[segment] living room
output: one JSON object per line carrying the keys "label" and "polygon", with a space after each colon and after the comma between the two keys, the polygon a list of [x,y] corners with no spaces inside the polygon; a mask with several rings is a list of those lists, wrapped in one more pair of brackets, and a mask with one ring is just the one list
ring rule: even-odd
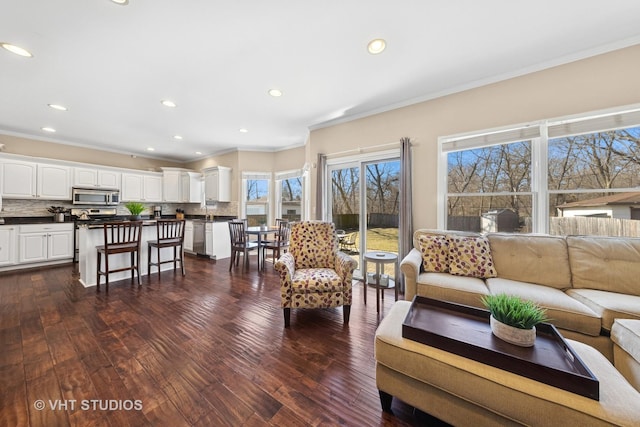
{"label": "living room", "polygon": [[[363,305],[364,292],[373,301],[376,292],[355,281],[349,330],[343,329],[341,309],[294,311],[290,330],[284,330],[279,302],[279,277],[269,264],[264,275],[257,272],[254,259],[249,273],[228,272],[228,260],[208,261],[188,256],[186,277],[164,272],[138,288],[127,281],[112,284],[109,296],[78,285],[75,269],[68,265],[0,273],[3,354],[1,362],[3,383],[12,384],[3,394],[2,419],[15,420],[15,425],[91,424],[118,425],[206,425],[217,424],[298,425],[336,424],[359,425],[418,425],[434,421],[401,402],[394,402],[395,417],[381,411],[375,384],[373,344],[375,329],[394,304],[389,292],[378,315],[373,304]],[[178,161],[147,153],[103,149],[69,142],[62,136],[38,136],[6,127],[0,131],[1,154],[144,171],[178,167],[198,172],[215,165],[231,168],[231,201],[209,205],[186,204],[187,214],[246,217],[245,182],[259,173],[269,177],[273,190],[278,174],[297,172],[306,179],[303,209],[305,219],[328,219],[327,194],[318,194],[319,154],[326,155],[330,167],[362,158],[396,159],[400,152],[400,139],[408,136],[412,145],[412,230],[442,228],[447,219],[440,179],[441,139],[494,132],[507,128],[638,110],[640,103],[640,46],[637,33],[634,41],[621,41],[619,47],[595,47],[588,52],[569,52],[561,59],[504,74],[490,75],[451,90],[351,116],[326,119],[322,124],[309,124],[305,139],[277,149],[233,148]],[[78,409],[34,411],[35,400],[69,402],[85,400],[143,399],[143,411],[92,411]],[[47,216],[46,208],[58,202],[4,198],[1,217]],[[278,217],[274,199],[268,206],[268,218]],[[170,318],[185,321],[174,332]],[[209,322],[221,333],[203,332]],[[216,345],[227,353],[216,353]],[[193,359],[182,359],[190,351]],[[207,338],[199,343],[198,333]]]}

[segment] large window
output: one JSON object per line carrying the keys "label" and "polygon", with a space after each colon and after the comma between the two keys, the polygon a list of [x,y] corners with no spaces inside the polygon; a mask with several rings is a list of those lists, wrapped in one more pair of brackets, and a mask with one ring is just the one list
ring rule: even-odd
{"label": "large window", "polygon": [[267,173],[243,173],[244,212],[249,226],[257,226],[269,223],[269,202],[270,198],[269,191],[271,174]]}
{"label": "large window", "polygon": [[276,181],[276,198],[277,202],[276,209],[276,217],[286,219],[290,221],[299,221],[304,218],[305,196],[305,178],[302,170],[283,172],[276,173],[275,179]]}
{"label": "large window", "polygon": [[514,128],[440,139],[440,171],[447,171],[439,174],[439,227],[471,231],[538,232],[556,234],[640,235],[640,149],[640,108],[626,111],[542,122]]}

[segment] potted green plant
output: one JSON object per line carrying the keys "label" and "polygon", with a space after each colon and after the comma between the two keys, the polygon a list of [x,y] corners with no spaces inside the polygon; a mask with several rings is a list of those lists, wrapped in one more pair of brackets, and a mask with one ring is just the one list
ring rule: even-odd
{"label": "potted green plant", "polygon": [[139,202],[128,202],[125,204],[125,208],[129,211],[131,215],[130,219],[133,220],[138,220],[142,219],[140,214],[145,210],[145,205]]}
{"label": "potted green plant", "polygon": [[525,347],[529,347],[534,345],[536,334],[536,330],[535,326],[540,323],[548,321],[545,310],[532,301],[519,298],[519,297],[502,293],[503,294],[489,295],[482,297],[482,301],[491,314],[490,323],[493,334],[499,338],[509,343]]}

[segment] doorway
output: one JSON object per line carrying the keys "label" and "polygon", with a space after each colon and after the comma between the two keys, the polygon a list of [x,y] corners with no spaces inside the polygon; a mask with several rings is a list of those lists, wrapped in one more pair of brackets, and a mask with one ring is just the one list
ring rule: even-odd
{"label": "doorway", "polygon": [[[341,250],[358,261],[359,268],[354,272],[355,278],[361,279],[365,274],[362,270],[364,253],[374,251],[383,251],[398,254],[399,246],[399,207],[400,161],[398,157],[386,155],[387,157],[362,159],[328,165],[329,190],[327,209],[328,219],[334,223],[339,233],[339,246]],[[393,265],[388,265],[385,273],[393,277],[396,273]],[[369,263],[368,270],[375,271],[375,264]]]}

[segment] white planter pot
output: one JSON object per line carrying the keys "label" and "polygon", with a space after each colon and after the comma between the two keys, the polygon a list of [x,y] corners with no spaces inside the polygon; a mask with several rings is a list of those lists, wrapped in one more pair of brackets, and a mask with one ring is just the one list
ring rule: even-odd
{"label": "white planter pot", "polygon": [[536,336],[536,328],[528,329],[522,329],[513,327],[497,321],[492,315],[490,321],[491,330],[495,336],[509,343],[524,347],[530,347],[534,345]]}

